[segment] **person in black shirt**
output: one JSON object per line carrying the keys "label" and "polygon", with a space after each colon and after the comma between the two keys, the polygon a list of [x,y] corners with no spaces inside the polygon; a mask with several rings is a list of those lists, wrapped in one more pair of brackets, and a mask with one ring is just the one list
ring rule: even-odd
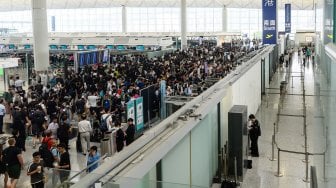
{"label": "person in black shirt", "polygon": [[134,141],[135,129],[133,122],[133,120],[134,119],[130,118],[128,120],[128,126],[125,132],[126,132],[126,144],[127,146],[133,142]]}
{"label": "person in black shirt", "polygon": [[66,149],[70,148],[69,147],[68,142],[69,144],[69,135],[70,125],[66,122],[67,118],[67,115],[65,114],[63,114],[61,118],[62,118],[62,121],[60,122],[59,127],[57,130],[57,136],[60,142],[60,143],[64,143],[66,145]]}
{"label": "person in black shirt", "polygon": [[261,136],[261,132],[259,123],[258,121],[252,113],[250,116],[249,114],[249,120],[251,121],[251,125],[249,129],[249,135],[251,142],[251,155],[254,157],[259,157],[258,142],[258,137]]}
{"label": "person in black shirt", "polygon": [[21,169],[23,169],[23,164],[24,166],[22,154],[20,149],[16,147],[15,146],[15,140],[14,138],[10,138],[8,141],[9,147],[6,148],[3,152],[2,160],[6,165],[6,172],[4,182],[7,186],[8,178],[8,176],[11,180],[10,181],[10,186],[11,188],[15,188],[19,178],[20,177]]}
{"label": "person in black shirt", "polygon": [[115,124],[115,125],[118,129],[116,133],[116,138],[117,152],[119,152],[123,149],[124,145],[125,135],[124,131],[122,130],[120,126],[121,126],[120,122],[118,120]]}
{"label": "person in black shirt", "polygon": [[41,161],[41,154],[38,152],[34,152],[33,155],[33,161],[28,167],[27,171],[27,175],[31,177],[31,184],[32,188],[44,188],[44,173],[43,168],[44,166],[42,162]]}
{"label": "person in black shirt", "polygon": [[63,182],[67,180],[70,174],[71,167],[70,162],[70,158],[69,154],[66,150],[66,148],[65,144],[62,143],[58,145],[58,150],[60,153],[60,161],[58,166],[55,166],[55,168],[59,169],[59,171],[60,181]]}

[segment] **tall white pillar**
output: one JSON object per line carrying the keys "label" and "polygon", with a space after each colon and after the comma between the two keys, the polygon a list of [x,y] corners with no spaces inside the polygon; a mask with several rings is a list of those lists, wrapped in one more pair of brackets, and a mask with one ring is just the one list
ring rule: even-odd
{"label": "tall white pillar", "polygon": [[35,70],[38,71],[47,71],[49,66],[49,55],[48,36],[47,15],[47,1],[45,0],[33,0],[31,1],[32,7],[32,18],[34,45],[34,62]]}
{"label": "tall white pillar", "polygon": [[126,6],[124,5],[122,5],[122,33],[126,33],[127,31],[127,17]]}
{"label": "tall white pillar", "polygon": [[227,32],[227,9],[225,5],[224,5],[222,9],[222,32]]}
{"label": "tall white pillar", "polygon": [[180,21],[181,25],[181,48],[182,50],[187,48],[187,22],[186,17],[187,17],[186,13],[187,11],[186,0],[181,0],[181,4],[180,8],[181,12],[181,17]]}

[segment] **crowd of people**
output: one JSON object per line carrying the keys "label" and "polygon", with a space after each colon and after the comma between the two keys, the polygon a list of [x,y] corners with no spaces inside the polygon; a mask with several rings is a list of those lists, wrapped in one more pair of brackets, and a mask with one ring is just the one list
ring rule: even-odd
{"label": "crowd of people", "polygon": [[[155,96],[158,104],[160,100],[159,85],[161,80],[167,80],[167,95],[179,95],[192,96],[200,93],[206,89],[205,81],[209,78],[223,78],[237,65],[236,60],[242,55],[240,46],[235,46],[228,48],[202,45],[165,54],[164,56],[150,59],[143,55],[124,55],[114,56],[111,65],[100,64],[91,66],[81,67],[79,71],[69,70],[66,76],[62,75],[56,75],[47,82],[44,76],[32,75],[32,85],[28,86],[28,90],[24,91],[24,83],[19,76],[12,76],[9,81],[9,90],[4,95],[4,101],[0,99],[0,133],[3,133],[1,119],[6,113],[10,113],[12,121],[11,126],[13,137],[8,141],[11,149],[4,149],[2,162],[8,166],[5,170],[7,176],[12,179],[10,183],[15,187],[20,170],[23,166],[22,152],[26,151],[26,139],[28,135],[32,136],[32,147],[37,150],[33,155],[33,163],[28,167],[27,175],[31,176],[32,187],[43,187],[43,167],[71,170],[69,151],[69,139],[73,138],[73,124],[77,124],[79,134],[78,138],[82,154],[88,155],[88,165],[94,164],[88,171],[92,171],[98,166],[94,163],[100,159],[100,155],[96,146],[91,146],[90,142],[95,138],[102,138],[106,131],[116,130],[116,144],[118,152],[134,141],[135,129],[132,117],[127,120],[128,124],[126,130],[121,127],[121,123],[126,121],[126,103],[130,100],[140,96],[140,90],[148,86],[154,85],[156,89]],[[17,157],[14,167],[6,160],[6,156]],[[68,178],[70,172],[64,171],[60,174],[61,182]],[[39,163],[42,157],[43,164]],[[5,178],[5,185],[8,183]]]}
{"label": "crowd of people", "polygon": [[[315,64],[315,58],[316,54],[315,53],[314,46],[312,45],[305,45],[301,47],[300,46],[297,50],[298,56],[298,63],[303,64],[301,65],[305,66],[310,63],[312,63],[313,67]],[[285,64],[285,67],[289,67],[290,63],[292,62],[292,58],[295,52],[293,48],[290,48],[286,50],[285,53],[280,55],[279,59],[279,63],[282,67],[283,64]]]}

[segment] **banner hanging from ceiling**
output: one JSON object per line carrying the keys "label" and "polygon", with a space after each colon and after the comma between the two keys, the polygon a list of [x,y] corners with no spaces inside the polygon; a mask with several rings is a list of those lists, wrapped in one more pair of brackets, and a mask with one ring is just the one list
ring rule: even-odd
{"label": "banner hanging from ceiling", "polygon": [[277,42],[277,5],[276,0],[263,0],[262,3],[263,23],[263,44],[276,44]]}

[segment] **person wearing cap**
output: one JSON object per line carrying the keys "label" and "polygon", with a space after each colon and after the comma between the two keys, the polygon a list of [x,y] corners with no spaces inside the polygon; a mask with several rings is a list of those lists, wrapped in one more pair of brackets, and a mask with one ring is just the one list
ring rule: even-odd
{"label": "person wearing cap", "polygon": [[60,158],[59,165],[56,165],[55,168],[59,169],[59,171],[60,181],[63,182],[67,180],[70,174],[71,167],[70,162],[70,158],[69,154],[66,150],[66,147],[64,143],[62,143],[57,146],[60,154]]}
{"label": "person wearing cap", "polygon": [[[90,146],[90,134],[92,131],[92,129],[90,121],[86,120],[86,114],[82,114],[81,117],[82,120],[78,122],[78,129],[81,141],[83,153],[83,155],[86,155],[86,151],[89,150]],[[83,146],[85,146],[84,141],[86,141],[86,148]]]}
{"label": "person wearing cap", "polygon": [[44,188],[44,180],[45,176],[44,175],[43,164],[41,161],[41,154],[38,152],[34,152],[32,156],[33,156],[33,161],[28,167],[27,171],[27,175],[30,176],[30,180],[32,188]]}
{"label": "person wearing cap", "polygon": [[126,134],[126,143],[127,147],[129,145],[134,141],[135,129],[134,125],[133,120],[134,119],[130,118],[128,120],[128,126],[125,132]]}

